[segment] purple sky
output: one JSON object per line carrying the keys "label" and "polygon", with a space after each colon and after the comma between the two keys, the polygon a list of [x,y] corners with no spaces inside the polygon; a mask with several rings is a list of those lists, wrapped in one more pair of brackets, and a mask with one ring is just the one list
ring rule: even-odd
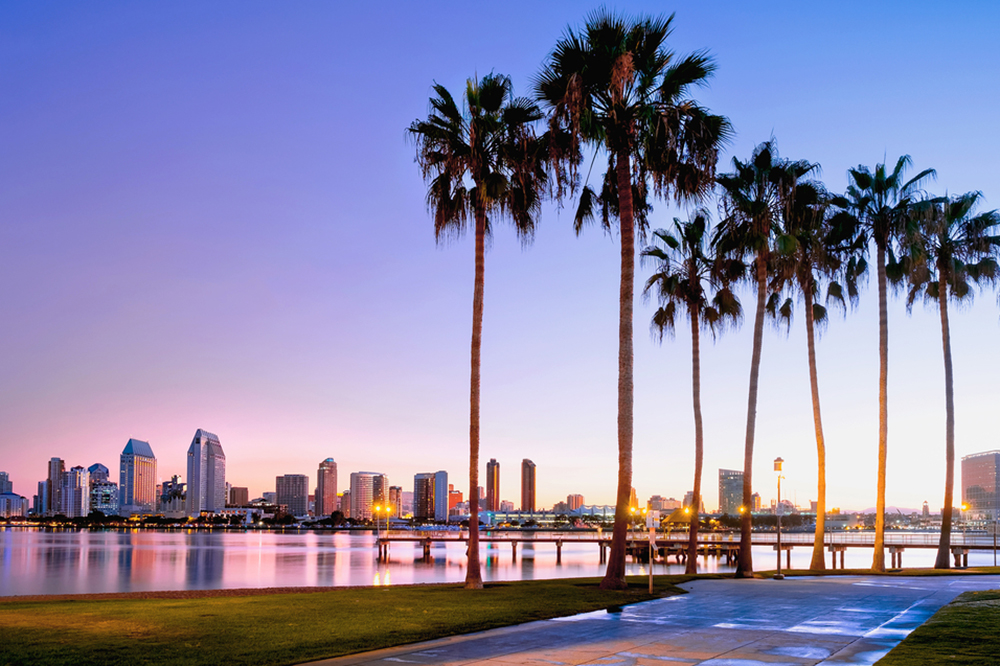
{"label": "purple sky", "polygon": [[[32,495],[52,455],[72,465],[101,462],[114,470],[128,437],[148,439],[158,457],[160,478],[185,473],[185,452],[197,427],[218,433],[228,457],[227,479],[257,496],[285,472],[310,474],[326,456],[338,460],[342,489],[351,471],[378,470],[409,491],[414,473],[447,469],[459,489],[467,491],[468,376],[473,247],[470,237],[437,248],[406,126],[426,113],[433,80],[457,93],[467,77],[492,71],[510,74],[522,93],[562,31],[599,3],[205,3],[6,3],[0,9],[0,464],[20,494]],[[936,193],[983,190],[989,208],[1000,206],[997,176],[1000,51],[995,38],[1000,6],[972,1],[957,9],[929,2],[807,4],[716,2],[678,4],[672,46],[682,53],[706,47],[717,57],[719,72],[699,101],[730,118],[738,134],[720,168],[774,134],[784,157],[821,162],[828,187],[842,190],[847,167],[913,155],[916,168],[937,168]],[[617,240],[594,229],[574,238],[569,212],[546,207],[536,241],[525,251],[502,224],[487,258],[483,365],[482,459],[500,459],[502,497],[518,503],[520,459],[536,461],[540,505],[582,492],[588,504],[613,502],[616,462]],[[940,333],[936,312],[917,306],[909,317],[898,298],[890,305],[890,505],[940,507],[943,495],[944,423]],[[829,506],[874,506],[877,420],[877,319],[873,280],[856,312],[833,320],[818,349],[827,443]],[[636,315],[635,485],[639,494],[681,497],[692,484],[693,449],[688,336],[660,345],[647,334],[653,306],[639,300]],[[786,459],[787,494],[803,505],[815,496],[815,459],[802,322],[797,318],[789,337],[769,328],[764,343],[754,474],[763,497],[773,497],[772,458]],[[953,315],[958,455],[999,448],[995,434],[998,310],[993,293]],[[751,327],[703,346],[706,505],[716,507],[717,468],[741,468]],[[658,202],[652,226],[665,226],[678,211]],[[627,10],[670,11],[663,3],[634,3]]]}

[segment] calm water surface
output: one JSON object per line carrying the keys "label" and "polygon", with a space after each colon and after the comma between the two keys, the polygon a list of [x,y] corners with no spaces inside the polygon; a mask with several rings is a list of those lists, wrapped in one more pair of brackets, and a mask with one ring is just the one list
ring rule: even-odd
{"label": "calm water surface", "polygon": [[[465,544],[435,544],[430,562],[423,561],[421,545],[393,543],[389,563],[377,563],[374,533],[150,531],[50,531],[9,527],[0,529],[0,596],[172,590],[315,586],[389,585],[464,581],[465,573]],[[516,561],[510,544],[483,544],[482,551],[485,581],[520,580],[603,575],[605,567],[600,562],[597,544],[564,542],[561,563],[557,563],[554,543],[518,544]],[[906,566],[932,566],[935,551],[910,549],[904,554]],[[847,551],[847,567],[870,567],[871,549],[853,548]],[[763,546],[754,548],[755,569],[774,568],[774,550]],[[699,572],[731,571],[722,558],[699,558]],[[805,544],[792,550],[792,567],[807,568],[811,551]],[[992,553],[976,552],[970,555],[970,565],[992,565]],[[654,563],[653,573],[683,573],[683,565]],[[627,574],[648,575],[647,564],[628,562]]]}

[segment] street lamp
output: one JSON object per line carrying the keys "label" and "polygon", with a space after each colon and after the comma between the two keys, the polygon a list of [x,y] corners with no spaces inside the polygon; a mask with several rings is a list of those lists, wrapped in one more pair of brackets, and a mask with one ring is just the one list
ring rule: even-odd
{"label": "street lamp", "polygon": [[785,578],[781,572],[781,522],[782,508],[780,491],[782,475],[781,476],[783,459],[779,457],[774,460],[774,471],[777,472],[777,502],[776,506],[777,522],[777,571],[773,578],[779,580]]}

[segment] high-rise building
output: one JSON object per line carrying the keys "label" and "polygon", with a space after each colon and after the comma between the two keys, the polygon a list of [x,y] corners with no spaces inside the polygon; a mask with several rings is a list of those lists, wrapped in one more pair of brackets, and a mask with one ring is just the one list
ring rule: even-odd
{"label": "high-rise building", "polygon": [[374,517],[373,508],[376,504],[381,505],[385,504],[388,497],[388,491],[389,487],[386,475],[374,472],[356,472],[351,474],[350,496],[351,500],[351,517],[357,520],[369,520]]}
{"label": "high-rise building", "polygon": [[500,512],[504,512],[509,513],[515,511],[513,502],[506,500],[502,500],[500,503]]}
{"label": "high-rise building", "polygon": [[351,517],[350,511],[351,507],[350,490],[346,488],[340,496],[340,510],[345,519]]}
{"label": "high-rise building", "polygon": [[456,506],[463,502],[463,492],[451,489],[448,494],[448,510],[450,515],[456,511]]}
{"label": "high-rise building", "polygon": [[500,464],[494,459],[490,459],[487,465],[486,494],[486,511],[495,512],[499,511],[500,497]]}
{"label": "high-rise building", "polygon": [[392,515],[397,518],[403,517],[403,494],[402,487],[398,486],[390,486],[388,501],[392,511]]}
{"label": "high-rise building", "polygon": [[110,471],[104,464],[96,463],[88,467],[89,477],[91,484],[98,481],[108,481],[110,478]]}
{"label": "high-rise building", "polygon": [[760,494],[758,492],[754,492],[751,496],[751,512],[760,512],[762,507],[762,502]]}
{"label": "high-rise building", "polygon": [[77,518],[86,517],[90,511],[89,498],[90,500],[89,475],[88,470],[81,466],[76,466],[62,474],[60,493],[61,507],[59,512],[69,518]]}
{"label": "high-rise building", "polygon": [[[90,497],[89,502],[91,511],[99,511],[108,516],[117,515],[119,511],[119,491],[117,483],[107,479],[95,478],[93,472],[90,472]],[[88,469],[89,472],[94,466]]]}
{"label": "high-rise building", "polygon": [[567,496],[567,500],[566,502],[569,510],[571,511],[576,510],[582,507],[584,503],[584,496],[580,494],[571,494]]}
{"label": "high-rise building", "polygon": [[159,507],[159,511],[168,517],[177,518],[187,515],[187,494],[186,483],[180,482],[178,475],[173,475],[171,480],[163,482],[160,487],[159,497],[160,501]]}
{"label": "high-rise building", "polygon": [[315,517],[329,517],[336,510],[337,500],[337,465],[333,458],[327,458],[319,464],[317,475],[317,483],[315,501]]}
{"label": "high-rise building", "polygon": [[[694,495],[693,491],[687,491],[684,497],[682,505],[685,508],[694,507]],[[705,513],[704,497],[702,496],[700,504],[698,508],[699,513]]]}
{"label": "high-rise building", "polygon": [[119,506],[119,514],[125,516],[137,514],[151,514],[155,512],[156,502],[156,458],[148,442],[135,439],[129,439],[120,457]]}
{"label": "high-rise building", "polygon": [[732,516],[736,516],[740,514],[739,510],[742,505],[743,480],[744,475],[742,470],[738,470],[718,469],[719,499],[719,513]]}
{"label": "high-rise building", "polygon": [[229,506],[240,507],[247,506],[249,503],[249,492],[247,487],[241,487],[231,486],[228,501]]}
{"label": "high-rise building", "polygon": [[1000,517],[1000,449],[966,456],[961,459],[962,497],[964,502],[970,507],[966,513],[967,519],[978,521],[993,521]]}
{"label": "high-rise building", "polygon": [[442,470],[435,473],[434,502],[434,517],[436,521],[443,522],[447,522],[449,514],[449,506],[448,477],[447,472]]}
{"label": "high-rise building", "polygon": [[11,480],[10,482],[9,476],[7,472],[0,472],[0,494],[13,494],[13,488]]}
{"label": "high-rise building", "polygon": [[188,516],[197,517],[204,511],[218,513],[225,508],[227,499],[225,475],[226,459],[218,437],[214,434],[198,428],[187,452],[187,499],[186,511]]}
{"label": "high-rise building", "polygon": [[523,459],[521,470],[521,511],[534,511],[536,499],[536,466],[530,459]]}
{"label": "high-rise building", "polygon": [[44,511],[46,515],[55,515],[60,512],[62,505],[60,491],[61,493],[62,476],[65,471],[65,465],[63,460],[57,457],[54,457],[49,460]]}
{"label": "high-rise building", "polygon": [[433,519],[435,514],[435,473],[419,473],[414,476],[413,505],[413,515],[415,519],[422,520],[426,520]]}
{"label": "high-rise building", "polygon": [[637,492],[635,488],[631,486],[630,490],[629,507],[634,509],[638,509],[639,507]]}
{"label": "high-rise building", "polygon": [[287,508],[288,513],[296,517],[304,517],[308,515],[308,491],[309,483],[307,475],[291,474],[276,477],[276,504]]}

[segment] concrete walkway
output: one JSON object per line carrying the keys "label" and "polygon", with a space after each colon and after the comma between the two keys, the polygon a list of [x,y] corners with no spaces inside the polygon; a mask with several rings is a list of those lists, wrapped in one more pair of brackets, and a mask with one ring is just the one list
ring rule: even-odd
{"label": "concrete walkway", "polygon": [[964,590],[1000,589],[1000,576],[895,577],[843,576],[773,580],[700,580],[681,585],[691,593],[629,606],[617,613],[602,611],[436,640],[318,662],[311,666],[428,664],[496,666],[515,665],[665,666],[669,664],[702,664],[710,666],[872,665],[914,629]]}

